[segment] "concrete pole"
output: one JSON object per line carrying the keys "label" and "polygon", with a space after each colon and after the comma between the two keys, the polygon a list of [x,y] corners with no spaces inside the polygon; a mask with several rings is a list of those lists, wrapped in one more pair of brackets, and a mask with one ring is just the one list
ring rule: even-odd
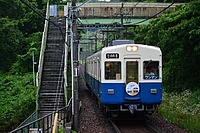
{"label": "concrete pole", "polygon": [[73,68],[75,69],[71,71],[74,71],[74,74],[72,78],[74,79],[73,85],[74,89],[73,88],[74,94],[73,92],[74,108],[74,115],[73,120],[74,118],[73,129],[76,131],[78,131],[79,127],[79,103],[78,86],[78,41],[79,43],[78,38],[77,33],[78,35],[77,29],[76,18],[77,20],[76,11],[74,10],[76,7],[76,0],[72,0],[72,28],[73,36],[72,34],[73,38]]}

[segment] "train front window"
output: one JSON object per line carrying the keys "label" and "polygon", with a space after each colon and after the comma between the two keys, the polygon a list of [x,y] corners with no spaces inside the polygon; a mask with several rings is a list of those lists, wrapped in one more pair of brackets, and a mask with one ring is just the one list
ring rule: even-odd
{"label": "train front window", "polygon": [[144,79],[148,80],[152,79],[156,80],[154,79],[159,79],[159,62],[157,61],[153,61],[149,60],[151,61],[145,61],[144,60],[143,65]]}
{"label": "train front window", "polygon": [[134,82],[138,83],[138,62],[136,61],[127,61],[126,64],[126,84],[128,84],[130,82]]}
{"label": "train front window", "polygon": [[120,80],[121,78],[121,62],[105,62],[105,79],[108,80]]}

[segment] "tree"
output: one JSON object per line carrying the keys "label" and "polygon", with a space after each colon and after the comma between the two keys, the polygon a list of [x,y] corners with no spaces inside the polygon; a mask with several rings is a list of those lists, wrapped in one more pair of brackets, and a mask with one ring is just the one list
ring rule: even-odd
{"label": "tree", "polygon": [[8,18],[0,18],[0,26],[1,24],[0,31],[0,37],[1,35],[0,42],[0,60],[1,64],[0,66],[0,70],[4,71],[8,71],[10,66],[12,65],[12,63],[16,61],[17,54],[20,50],[21,49],[20,44],[21,40],[23,36],[21,31],[19,30],[18,29],[18,21],[16,20],[12,20]]}
{"label": "tree", "polygon": [[[42,30],[44,19],[39,16],[35,13],[34,14],[33,10],[28,7],[19,0],[14,0],[8,1],[4,0],[0,0],[0,5],[2,6],[2,10],[0,12],[0,17],[1,15],[0,22],[0,26],[1,24],[0,31],[0,63],[1,61],[0,70],[3,72],[7,72],[9,71],[12,64],[16,62],[20,55],[22,55],[26,54],[29,49],[32,48],[31,43],[34,42],[38,44],[38,41],[41,41],[41,38],[35,37],[34,36],[35,33]],[[37,8],[37,4],[35,0],[33,0],[32,3]],[[39,49],[41,45],[36,45],[38,46],[34,48]],[[32,63],[30,63],[29,66],[32,66]],[[33,39],[37,39],[38,40],[33,40]]]}
{"label": "tree", "polygon": [[200,8],[200,1],[195,1],[188,4],[186,4],[178,7],[176,11],[171,13],[163,14],[162,16],[151,21],[149,25],[145,26],[141,26],[137,27],[136,31],[137,35],[134,40],[137,42],[142,41],[147,44],[155,45],[160,47],[163,53],[163,75],[164,75],[163,79],[165,88],[169,91],[181,91],[187,89],[196,90],[200,85],[200,77],[198,76],[200,73],[198,66],[200,65],[200,62],[197,61],[200,55],[200,29],[199,25],[200,21],[200,12],[198,11]]}

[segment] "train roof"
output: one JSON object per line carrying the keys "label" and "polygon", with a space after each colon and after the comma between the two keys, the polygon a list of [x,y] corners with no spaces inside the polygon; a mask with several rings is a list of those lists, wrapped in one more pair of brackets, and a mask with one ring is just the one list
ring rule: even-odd
{"label": "train roof", "polygon": [[[89,58],[87,59],[92,58],[100,54],[101,53],[103,55],[107,53],[114,53],[118,52],[121,53],[125,53],[123,54],[127,53],[126,47],[129,46],[134,46],[138,47],[138,50],[136,51],[135,52],[136,53],[139,55],[143,55],[143,57],[149,57],[151,55],[162,55],[161,49],[158,47],[149,45],[139,44],[125,44],[123,45],[119,45],[107,47],[102,48],[101,50],[86,58]],[[133,54],[134,52],[131,52],[130,51],[129,55]]]}
{"label": "train roof", "polygon": [[125,47],[129,45],[130,46],[138,46],[138,47],[143,49],[147,49],[151,50],[149,49],[154,50],[160,51],[160,48],[156,46],[149,45],[139,44],[130,44],[132,43],[128,44],[116,45],[115,46],[109,47],[105,47],[101,50],[103,51],[107,50],[105,51],[109,50],[107,51],[111,50],[111,51],[115,49],[120,49]]}
{"label": "train roof", "polygon": [[113,46],[127,44],[134,44],[134,41],[132,40],[113,40],[112,42],[107,45],[109,46]]}

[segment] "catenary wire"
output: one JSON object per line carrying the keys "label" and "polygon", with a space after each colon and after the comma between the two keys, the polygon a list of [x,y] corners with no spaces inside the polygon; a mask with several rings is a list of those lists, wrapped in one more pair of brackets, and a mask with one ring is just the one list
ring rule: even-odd
{"label": "catenary wire", "polygon": [[49,19],[45,17],[45,14],[37,9],[36,7],[31,4],[30,3],[28,0],[24,1],[26,0],[19,0],[26,5],[28,7],[34,11],[37,15],[46,20],[50,22],[55,26],[58,27],[62,37],[66,45],[68,46],[67,42],[65,42],[65,39],[64,34],[60,26],[55,23]]}

